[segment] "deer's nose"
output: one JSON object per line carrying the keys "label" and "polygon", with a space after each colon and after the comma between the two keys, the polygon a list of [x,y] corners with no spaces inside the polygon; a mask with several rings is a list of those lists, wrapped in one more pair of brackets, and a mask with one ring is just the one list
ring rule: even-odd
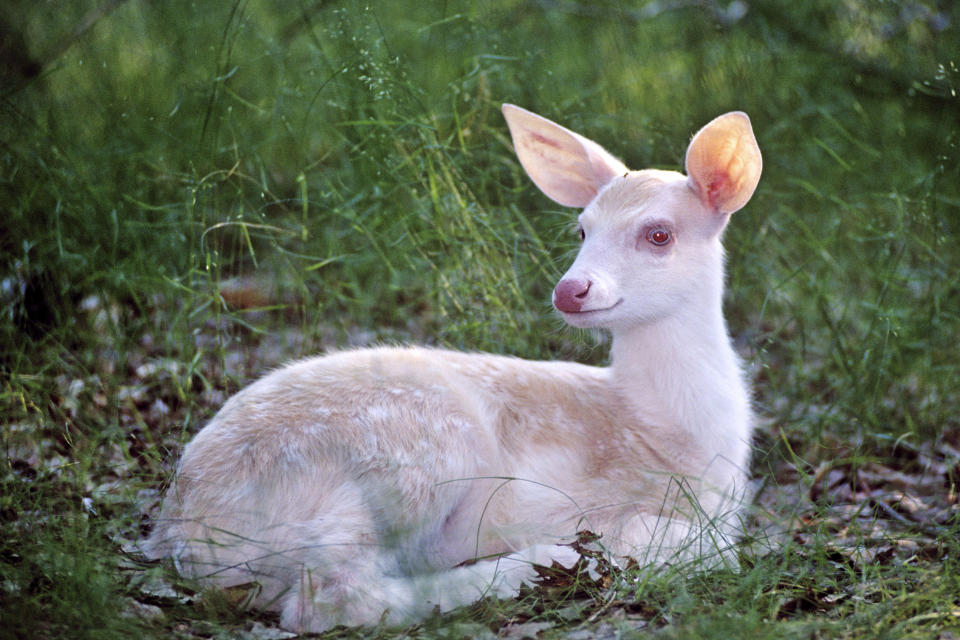
{"label": "deer's nose", "polygon": [[553,303],[556,309],[562,312],[569,313],[579,313],[585,301],[591,286],[591,281],[575,278],[567,278],[560,281],[555,288],[553,295]]}

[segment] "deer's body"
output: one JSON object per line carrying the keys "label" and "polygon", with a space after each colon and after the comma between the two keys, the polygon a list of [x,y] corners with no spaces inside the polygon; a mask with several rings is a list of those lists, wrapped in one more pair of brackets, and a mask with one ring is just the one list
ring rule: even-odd
{"label": "deer's body", "polygon": [[556,546],[588,528],[612,553],[650,561],[722,553],[737,532],[737,513],[744,494],[751,427],[750,397],[720,311],[723,287],[721,233],[729,214],[747,201],[759,176],[759,154],[744,116],[733,113],[729,131],[705,128],[708,153],[709,180],[696,168],[697,138],[687,155],[691,180],[675,172],[628,171],[598,146],[540,117],[508,105],[505,110],[520,160],[539,187],[560,203],[587,207],[580,219],[586,240],[576,262],[555,290],[554,303],[571,325],[608,327],[613,333],[612,364],[609,368],[419,348],[375,348],[304,360],[274,372],[234,396],[187,447],[148,548],[150,555],[173,555],[182,570],[220,585],[261,582],[260,604],[280,609],[284,626],[317,631],[338,624],[373,624],[382,618],[396,622],[465,604],[487,593],[509,595],[533,575],[530,564],[570,557],[571,548]]}

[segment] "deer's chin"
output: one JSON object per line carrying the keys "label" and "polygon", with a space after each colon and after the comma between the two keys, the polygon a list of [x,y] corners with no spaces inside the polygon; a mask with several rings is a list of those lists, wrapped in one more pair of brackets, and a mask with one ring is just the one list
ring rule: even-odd
{"label": "deer's chin", "polygon": [[623,303],[622,297],[609,306],[603,308],[572,312],[560,311],[561,314],[565,321],[572,326],[579,328],[601,328],[607,326],[609,322],[613,320],[614,310]]}

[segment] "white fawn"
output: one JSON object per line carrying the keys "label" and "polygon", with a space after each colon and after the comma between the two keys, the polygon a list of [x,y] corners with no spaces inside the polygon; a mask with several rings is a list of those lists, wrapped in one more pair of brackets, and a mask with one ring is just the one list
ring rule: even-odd
{"label": "white fawn", "polygon": [[749,391],[720,309],[724,285],[721,236],[731,214],[746,204],[760,179],[762,160],[748,117],[736,111],[716,118],[695,135],[686,153],[686,174],[656,170],[631,171],[594,142],[517,106],[502,106],[521,165],[543,193],[563,206],[584,207],[577,227],[583,243],[573,264],[554,289],[553,304],[569,324],[612,331],[610,368],[433,349],[384,347],[342,352],[297,362],[271,373],[234,396],[186,447],[154,530],[143,547],[149,557],[172,556],[179,570],[217,587],[259,582],[255,604],[279,611],[284,628],[317,632],[334,626],[405,622],[467,604],[485,595],[510,596],[536,576],[531,564],[569,563],[575,552],[567,545],[580,530],[591,530],[612,555],[633,557],[642,563],[723,556],[737,533],[745,494],[752,425]]}

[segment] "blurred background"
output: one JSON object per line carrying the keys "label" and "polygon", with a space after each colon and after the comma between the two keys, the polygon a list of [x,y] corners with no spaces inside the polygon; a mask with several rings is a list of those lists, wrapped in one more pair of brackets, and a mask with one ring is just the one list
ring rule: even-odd
{"label": "blurred background", "polygon": [[[727,321],[756,384],[761,424],[754,473],[761,482],[787,461],[813,478],[824,461],[893,458],[896,447],[960,447],[960,235],[958,18],[955,4],[944,0],[895,1],[665,0],[626,2],[574,0],[209,2],[122,0],[62,2],[7,0],[0,9],[0,388],[6,460],[4,516],[12,540],[30,540],[24,513],[58,514],[68,523],[96,512],[109,536],[136,537],[142,492],[167,478],[180,447],[231,392],[283,361],[333,348],[377,342],[412,342],[603,364],[603,337],[569,330],[550,310],[550,291],[575,251],[574,212],[555,205],[534,188],[516,162],[499,108],[503,101],[523,106],[596,140],[631,167],[678,169],[691,134],[721,112],[748,111],[764,154],[765,171],[756,195],[728,228]],[[47,564],[16,563],[27,585]],[[110,557],[107,541],[92,557]]]}

